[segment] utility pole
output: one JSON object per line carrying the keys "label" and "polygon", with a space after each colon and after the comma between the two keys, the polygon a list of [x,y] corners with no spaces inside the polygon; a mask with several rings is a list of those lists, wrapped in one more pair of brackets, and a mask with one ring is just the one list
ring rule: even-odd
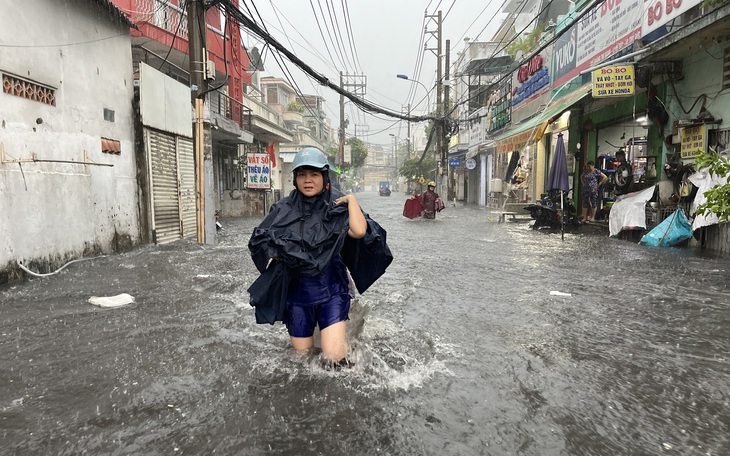
{"label": "utility pole", "polygon": [[[340,72],[340,88],[344,91],[350,92],[361,98],[364,98],[366,93],[366,84],[364,75],[346,75]],[[344,170],[344,150],[346,135],[346,128],[349,122],[345,118],[345,106],[344,95],[340,93],[340,112],[339,145],[338,158],[340,169]]]}
{"label": "utility pole", "polygon": [[189,1],[187,10],[189,31],[189,39],[191,98],[194,107],[195,119],[193,132],[194,142],[193,146],[195,163],[196,187],[197,242],[203,245],[206,241],[205,230],[205,170],[204,162],[205,152],[205,131],[203,121],[204,94],[208,87],[206,77],[205,67],[207,63],[206,49],[206,37],[205,12],[203,7],[202,0]]}
{"label": "utility pole", "polygon": [[[445,40],[445,63],[444,86],[444,102],[443,115],[444,121],[449,117],[450,105],[449,101],[450,99],[450,73],[449,69],[450,63],[450,40]],[[449,192],[450,177],[448,171],[448,153],[449,143],[447,139],[447,131],[443,131],[442,148],[442,161],[443,159],[442,168],[443,172],[446,174],[445,185],[447,198],[451,200],[452,196]]]}
{"label": "utility pole", "polygon": [[[437,140],[435,150],[435,156],[437,160],[437,172],[436,179],[438,187],[438,193],[446,196],[447,189],[444,147],[444,140],[445,132],[442,121],[444,112],[442,86],[442,77],[443,72],[442,65],[442,12],[438,11],[436,15],[427,15],[426,18],[436,18],[436,37],[437,43],[436,52],[437,64],[436,87],[436,116],[439,120],[434,125]],[[435,50],[432,48],[424,48],[427,50]],[[438,174],[440,167],[440,176]]]}
{"label": "utility pole", "polygon": [[[411,152],[412,154],[411,145],[411,123],[409,119],[407,122],[407,155],[406,159],[411,159]],[[407,107],[408,116],[410,119],[411,111],[411,104],[409,103]]]}
{"label": "utility pole", "polygon": [[440,170],[441,174],[439,181],[439,194],[444,194],[444,181],[443,177],[444,173],[443,161],[443,141],[444,135],[443,122],[440,121],[443,117],[442,70],[442,13],[439,9],[437,16],[437,80],[437,116],[440,120],[437,124],[437,148],[439,155]]}
{"label": "utility pole", "polygon": [[[338,165],[341,171],[344,169],[344,155],[345,133],[345,125],[344,96],[341,92],[340,97],[340,117],[339,138],[338,161]],[[340,86],[341,90],[344,86],[343,72],[340,72]]]}

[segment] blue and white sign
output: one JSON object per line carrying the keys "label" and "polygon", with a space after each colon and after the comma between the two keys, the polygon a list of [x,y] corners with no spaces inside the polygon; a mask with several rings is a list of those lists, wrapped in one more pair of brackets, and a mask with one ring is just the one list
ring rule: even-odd
{"label": "blue and white sign", "polygon": [[452,167],[460,167],[461,165],[461,160],[459,159],[450,159],[449,162],[449,166]]}

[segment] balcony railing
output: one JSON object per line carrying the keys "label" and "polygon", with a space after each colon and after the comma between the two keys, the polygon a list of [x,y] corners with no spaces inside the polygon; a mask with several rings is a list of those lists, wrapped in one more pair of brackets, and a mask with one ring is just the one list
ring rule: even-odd
{"label": "balcony railing", "polygon": [[251,96],[247,96],[244,100],[244,105],[250,109],[252,115],[259,117],[275,125],[283,126],[283,122],[280,114],[272,109],[264,103]]}
{"label": "balcony railing", "polygon": [[210,93],[210,108],[212,112],[215,112],[227,118],[232,120],[238,124],[240,128],[247,131],[251,131],[251,122],[252,110],[237,100],[230,97],[222,92],[214,91]]}
{"label": "balcony railing", "polygon": [[131,20],[136,23],[146,22],[165,30],[185,40],[188,40],[188,28],[186,12],[178,6],[167,0],[136,0],[135,10],[131,12]]}

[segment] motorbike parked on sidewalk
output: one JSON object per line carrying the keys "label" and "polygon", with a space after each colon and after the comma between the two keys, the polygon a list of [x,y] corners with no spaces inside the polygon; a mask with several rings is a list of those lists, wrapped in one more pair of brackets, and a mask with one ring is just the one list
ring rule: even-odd
{"label": "motorbike parked on sidewalk", "polygon": [[555,230],[560,230],[564,219],[564,229],[567,231],[572,231],[577,229],[581,226],[575,206],[572,200],[569,196],[569,192],[563,192],[562,205],[563,208],[561,212],[561,190],[557,190],[542,194],[540,200],[524,207],[535,221],[532,225],[533,230],[546,229]]}

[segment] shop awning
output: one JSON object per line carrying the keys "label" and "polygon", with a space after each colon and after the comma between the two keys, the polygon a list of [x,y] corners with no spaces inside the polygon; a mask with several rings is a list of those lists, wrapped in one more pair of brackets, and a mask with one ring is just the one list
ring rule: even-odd
{"label": "shop awning", "polygon": [[455,158],[466,155],[468,151],[468,148],[458,148],[458,149],[448,154],[449,158]]}
{"label": "shop awning", "polygon": [[591,93],[592,87],[591,82],[570,93],[552,101],[543,112],[519,124],[513,126],[508,130],[495,138],[497,145],[497,153],[505,153],[521,149],[525,144],[539,141],[544,133],[551,119],[560,115],[572,106],[586,97]]}
{"label": "shop awning", "polygon": [[495,140],[488,140],[483,143],[470,146],[468,151],[465,157],[467,159],[471,158],[481,153],[487,153],[496,146]]}
{"label": "shop awning", "polygon": [[280,152],[279,155],[281,159],[284,163],[292,163],[297,153],[298,152]]}

